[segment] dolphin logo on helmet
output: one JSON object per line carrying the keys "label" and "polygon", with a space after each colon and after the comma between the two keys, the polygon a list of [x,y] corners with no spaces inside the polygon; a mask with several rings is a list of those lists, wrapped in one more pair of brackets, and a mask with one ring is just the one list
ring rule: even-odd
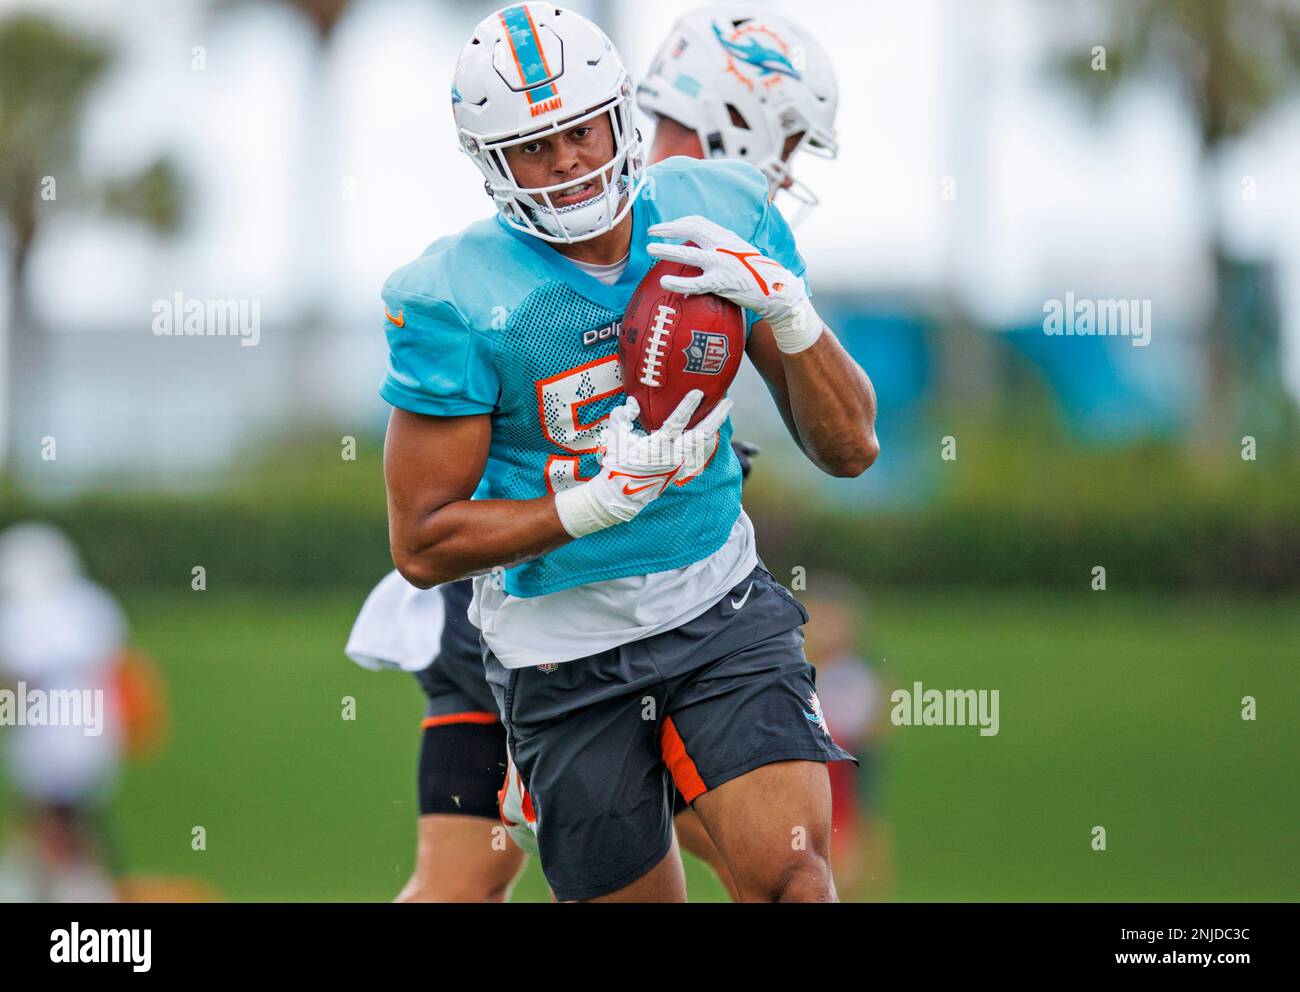
{"label": "dolphin logo on helmet", "polygon": [[[651,63],[651,70],[638,89],[638,105],[644,111],[694,130],[706,155],[751,162],[767,175],[771,197],[783,191],[800,205],[789,222],[793,228],[818,201],[814,193],[791,173],[790,161],[802,150],[821,157],[834,158],[838,148],[833,127],[839,94],[831,61],[816,40],[796,22],[752,3],[704,6],[679,18]],[[787,154],[787,142],[797,134],[799,143]]]}
{"label": "dolphin logo on helmet", "polygon": [[715,36],[724,49],[734,57],[758,69],[763,76],[773,73],[778,73],[789,76],[797,80],[801,78],[800,74],[787,56],[775,48],[763,45],[757,38],[749,37],[744,45],[727,38],[717,24],[713,22],[712,27]]}

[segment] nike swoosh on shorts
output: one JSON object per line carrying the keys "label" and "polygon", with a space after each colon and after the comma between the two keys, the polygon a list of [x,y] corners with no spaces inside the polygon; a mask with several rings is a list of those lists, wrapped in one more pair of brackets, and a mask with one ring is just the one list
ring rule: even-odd
{"label": "nike swoosh on shorts", "polygon": [[738,601],[734,599],[731,602],[733,609],[738,610],[744,606],[752,590],[753,582],[751,581],[744,595]]}

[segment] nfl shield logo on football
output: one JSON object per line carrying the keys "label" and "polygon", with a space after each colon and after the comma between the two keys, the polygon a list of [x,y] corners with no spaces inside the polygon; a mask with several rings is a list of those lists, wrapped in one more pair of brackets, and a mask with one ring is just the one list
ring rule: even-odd
{"label": "nfl shield logo on football", "polygon": [[692,330],[692,342],[683,350],[686,357],[685,371],[689,372],[715,375],[721,372],[729,356],[729,347],[727,337],[722,334]]}

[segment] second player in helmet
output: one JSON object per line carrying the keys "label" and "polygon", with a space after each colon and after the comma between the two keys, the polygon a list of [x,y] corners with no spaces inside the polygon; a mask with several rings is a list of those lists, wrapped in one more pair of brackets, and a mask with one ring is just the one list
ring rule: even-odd
{"label": "second player in helmet", "polygon": [[[839,149],[833,131],[839,96],[833,69],[821,46],[793,21],[753,5],[706,5],[693,10],[674,23],[637,90],[638,107],[652,118],[655,127],[649,158],[651,165],[677,155],[692,158],[731,158],[753,162],[768,178],[770,195],[794,201],[792,227],[804,219],[818,200],[806,184],[796,181],[790,163],[800,149],[832,159]],[[697,815],[678,793],[674,823],[681,846],[709,864],[734,899],[738,895],[725,863]],[[769,376],[781,376],[779,355],[770,337],[756,328],[748,349],[752,361],[763,362]],[[747,479],[759,446],[733,438],[732,446]]]}

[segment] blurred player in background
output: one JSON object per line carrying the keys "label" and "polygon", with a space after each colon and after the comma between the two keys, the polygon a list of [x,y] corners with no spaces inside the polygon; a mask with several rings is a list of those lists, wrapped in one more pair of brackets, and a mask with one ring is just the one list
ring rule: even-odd
{"label": "blurred player in background", "polygon": [[[119,898],[110,867],[111,853],[105,821],[106,807],[117,785],[122,758],[153,745],[161,731],[161,696],[149,663],[125,650],[127,623],[113,596],[83,575],[77,551],[59,531],[41,523],[16,524],[0,535],[0,685],[10,706],[0,727],[17,814],[16,835],[0,863],[0,899],[14,901],[101,902]],[[78,722],[60,722],[55,708]],[[38,694],[45,715],[36,716]]]}
{"label": "blurred player in background", "polygon": [[[470,597],[468,580],[418,591],[394,571],[371,593],[354,630],[346,653],[364,667],[415,670],[428,699],[422,735],[419,782],[421,812],[415,872],[398,899],[414,901],[496,901],[506,898],[524,858],[514,846],[505,852],[490,843],[498,813],[487,809],[487,796],[501,790],[501,817],[522,849],[535,851],[528,805],[516,776],[502,787],[500,769],[508,760],[501,726],[483,676],[477,632],[464,617]],[[793,22],[754,6],[703,6],[676,22],[653,62],[649,77],[637,90],[639,104],[657,123],[651,163],[673,156],[735,158],[752,161],[769,179],[769,196],[786,189],[798,204],[800,220],[817,198],[793,177],[787,163],[801,147],[830,158],[837,152],[833,129],[837,98],[834,75],[824,51]],[[710,865],[734,899],[736,891],[723,860],[695,813],[678,792],[674,827],[683,846]],[[745,477],[758,448],[740,440],[731,443]]]}
{"label": "blurred player in background", "polygon": [[832,792],[832,861],[838,886],[852,899],[881,899],[887,896],[893,870],[887,826],[878,819],[877,811],[883,762],[880,743],[885,728],[887,699],[879,673],[862,653],[861,644],[867,621],[861,592],[851,583],[834,576],[817,575],[805,603],[811,618],[806,630],[806,653],[815,667],[824,715],[833,735],[860,760],[857,768],[843,762],[828,766]]}

